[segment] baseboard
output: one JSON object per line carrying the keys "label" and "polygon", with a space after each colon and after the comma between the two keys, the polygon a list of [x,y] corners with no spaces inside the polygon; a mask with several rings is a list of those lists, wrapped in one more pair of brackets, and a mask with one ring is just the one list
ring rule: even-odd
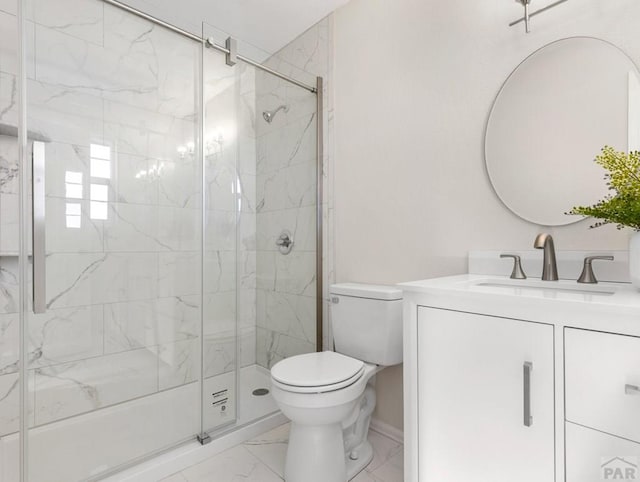
{"label": "baseboard", "polygon": [[370,425],[370,429],[383,435],[399,443],[404,444],[404,434],[403,430],[399,429],[376,418],[372,418]]}

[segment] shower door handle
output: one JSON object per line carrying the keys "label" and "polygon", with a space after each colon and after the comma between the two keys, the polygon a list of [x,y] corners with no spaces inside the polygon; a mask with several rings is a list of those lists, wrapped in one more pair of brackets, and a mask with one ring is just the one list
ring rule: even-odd
{"label": "shower door handle", "polygon": [[32,242],[33,312],[37,314],[46,312],[46,258],[45,205],[46,201],[45,197],[46,193],[45,188],[45,142],[34,141],[32,152]]}

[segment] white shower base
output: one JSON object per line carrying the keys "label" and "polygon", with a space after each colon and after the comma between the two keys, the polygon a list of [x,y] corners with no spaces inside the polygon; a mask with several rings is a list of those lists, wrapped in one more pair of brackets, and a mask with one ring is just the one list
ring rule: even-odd
{"label": "white shower base", "polygon": [[287,421],[286,417],[279,411],[271,394],[260,396],[255,396],[251,393],[257,388],[266,388],[270,390],[270,372],[257,364],[241,368],[239,375],[240,404],[238,408],[239,412],[236,424],[219,434],[213,433],[214,440],[205,446],[195,441],[174,449],[102,480],[106,482],[155,482],[193,465],[266,431],[276,427]]}
{"label": "white shower base", "polygon": [[253,365],[241,368],[240,373],[239,389],[240,401],[238,419],[238,425],[243,425],[271,413],[279,411],[275,401],[270,393],[263,396],[256,396],[252,394],[254,389],[261,388],[271,389],[270,382],[270,371],[258,365]]}
{"label": "white shower base", "polygon": [[[156,481],[239,443],[286,421],[285,417],[279,413],[271,395],[256,397],[251,394],[255,388],[270,388],[269,371],[255,364],[240,369],[239,382],[240,401],[237,421],[212,434],[213,441],[203,447],[192,438],[199,432],[200,389],[198,383],[193,383],[121,404],[74,417],[30,430],[29,438],[29,480],[35,482],[83,480],[92,470],[99,473],[133,458],[164,450],[182,440],[184,444],[159,456],[105,479],[109,481]],[[19,439],[14,435],[0,439],[0,482],[13,482],[18,479]],[[236,375],[232,373],[205,380],[205,390],[214,385],[234,386],[228,380]],[[220,418],[205,408],[205,427],[215,427]],[[68,453],[75,453],[73,464],[69,464]],[[132,427],[140,427],[140,433],[133,433]],[[230,423],[234,417],[229,413]]]}
{"label": "white shower base", "polygon": [[277,427],[289,421],[282,413],[278,412],[259,420],[239,428],[214,440],[210,443],[203,446],[194,441],[153,458],[110,477],[101,479],[101,482],[156,482],[201,462],[213,456],[261,434]]}

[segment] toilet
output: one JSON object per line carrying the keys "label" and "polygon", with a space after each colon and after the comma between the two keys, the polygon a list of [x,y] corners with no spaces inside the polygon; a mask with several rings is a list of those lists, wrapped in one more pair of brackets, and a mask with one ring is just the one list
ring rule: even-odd
{"label": "toilet", "polygon": [[402,363],[402,291],[392,286],[344,283],[331,285],[330,290],[332,306],[331,317],[335,350],[294,356],[276,363],[271,370],[272,394],[279,408],[292,421],[284,473],[286,482],[344,482],[356,476],[372,459],[373,451],[367,436],[372,413],[375,407],[375,391],[371,383],[374,375],[385,367]]}

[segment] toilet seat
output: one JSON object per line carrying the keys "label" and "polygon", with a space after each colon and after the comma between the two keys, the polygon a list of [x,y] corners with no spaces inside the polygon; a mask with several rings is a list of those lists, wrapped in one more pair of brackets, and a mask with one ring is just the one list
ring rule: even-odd
{"label": "toilet seat", "polygon": [[338,390],[353,384],[363,375],[365,365],[362,361],[337,353],[328,351],[294,356],[278,362],[271,370],[272,382],[284,390],[297,393],[320,393]]}

